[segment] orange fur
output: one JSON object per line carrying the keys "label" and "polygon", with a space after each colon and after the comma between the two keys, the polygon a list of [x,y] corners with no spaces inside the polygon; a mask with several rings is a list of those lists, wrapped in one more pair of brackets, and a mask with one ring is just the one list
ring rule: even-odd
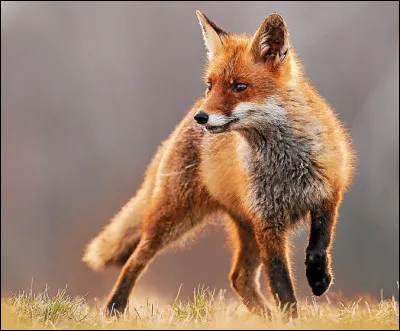
{"label": "orange fur", "polygon": [[[268,275],[272,294],[282,296],[278,299],[293,306],[296,302],[289,263],[289,244],[285,234],[295,224],[278,226],[269,219],[265,219],[257,208],[254,196],[254,174],[249,162],[254,152],[251,140],[245,138],[247,128],[240,120],[232,125],[224,134],[209,134],[193,121],[193,117],[200,109],[206,113],[224,119],[229,118],[238,106],[247,103],[262,105],[268,100],[273,100],[276,114],[271,115],[272,121],[284,111],[284,120],[295,140],[312,142],[310,149],[316,171],[315,177],[321,187],[312,201],[319,201],[317,206],[304,210],[304,218],[311,214],[311,238],[307,254],[311,286],[319,291],[319,277],[326,282],[331,273],[329,252],[341,197],[348,187],[353,174],[354,156],[348,134],[327,103],[308,82],[288,38],[288,32],[282,18],[276,14],[268,15],[254,36],[229,34],[209,20],[203,14],[198,13],[209,55],[204,77],[211,87],[203,98],[199,99],[167,140],[163,143],[147,171],[143,186],[122,213],[117,215],[104,231],[88,245],[84,258],[85,262],[97,269],[117,261],[124,266],[109,298],[108,309],[124,310],[128,297],[136,281],[157,253],[203,223],[206,216],[221,211],[228,215],[235,252],[230,276],[233,288],[247,303],[250,310],[263,309],[263,302],[258,289],[258,268],[262,263]],[[322,255],[327,261],[326,274],[320,275],[315,272],[315,257]],[[249,87],[241,93],[234,92],[231,87],[236,82],[245,82]],[[326,222],[323,229],[313,229],[319,223],[315,221],[318,217]],[[314,234],[324,231],[323,240]],[[133,246],[131,238],[140,238]],[[135,230],[126,236],[127,229]],[[280,274],[284,283],[279,283]]]}

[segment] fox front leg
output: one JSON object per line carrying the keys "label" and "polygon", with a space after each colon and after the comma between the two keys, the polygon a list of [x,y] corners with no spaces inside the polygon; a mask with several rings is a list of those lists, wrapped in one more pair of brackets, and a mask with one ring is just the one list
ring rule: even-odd
{"label": "fox front leg", "polygon": [[311,222],[309,242],[306,251],[306,275],[310,286],[314,295],[320,296],[326,292],[329,288],[331,286],[333,277],[331,267],[331,255],[330,250],[334,235],[338,211],[341,199],[341,195],[335,195],[334,201],[325,201],[311,210]]}

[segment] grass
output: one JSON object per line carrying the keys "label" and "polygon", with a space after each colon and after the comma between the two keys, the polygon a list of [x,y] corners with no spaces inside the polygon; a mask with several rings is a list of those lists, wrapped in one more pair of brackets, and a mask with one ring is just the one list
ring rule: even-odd
{"label": "grass", "polygon": [[241,302],[225,300],[223,290],[218,293],[200,286],[194,292],[192,298],[184,302],[178,299],[179,294],[172,304],[161,307],[151,302],[147,299],[142,302],[131,303],[129,310],[118,319],[114,317],[106,317],[101,305],[97,302],[89,304],[84,297],[70,297],[65,290],[59,290],[56,295],[51,296],[47,288],[41,294],[35,294],[31,291],[22,291],[12,297],[2,299],[2,329],[178,329],[352,329],[399,329],[399,308],[398,303],[394,298],[374,303],[365,301],[361,299],[356,302],[341,302],[334,304],[326,297],[299,303],[299,319],[285,321],[279,312],[274,311],[271,319],[248,313]]}

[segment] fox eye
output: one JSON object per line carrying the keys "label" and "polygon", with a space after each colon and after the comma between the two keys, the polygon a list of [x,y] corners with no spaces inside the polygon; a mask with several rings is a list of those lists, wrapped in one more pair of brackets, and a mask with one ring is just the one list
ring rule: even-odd
{"label": "fox eye", "polygon": [[231,88],[233,92],[240,92],[238,93],[245,91],[247,89],[248,85],[244,83],[234,83]]}
{"label": "fox eye", "polygon": [[212,83],[210,82],[208,82],[206,83],[207,87],[207,92],[211,90],[212,86]]}

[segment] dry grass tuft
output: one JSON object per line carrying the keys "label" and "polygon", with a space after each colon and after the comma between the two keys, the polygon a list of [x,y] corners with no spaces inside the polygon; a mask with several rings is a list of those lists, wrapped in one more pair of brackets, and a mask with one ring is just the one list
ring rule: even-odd
{"label": "dry grass tuft", "polygon": [[11,298],[2,298],[2,329],[152,329],[324,329],[399,329],[399,309],[397,300],[382,300],[378,303],[369,303],[361,299],[356,302],[333,304],[326,298],[317,300],[313,297],[311,302],[303,302],[299,304],[299,318],[295,320],[285,321],[279,312],[274,311],[271,321],[265,317],[256,316],[248,313],[240,302],[228,302],[224,297],[224,291],[217,292],[200,287],[194,291],[193,298],[185,302],[180,301],[177,297],[171,305],[161,307],[147,300],[130,305],[130,312],[126,311],[119,319],[115,317],[106,317],[103,310],[95,305],[91,305],[82,297],[70,297],[65,290],[59,290],[56,295],[50,296],[47,287],[43,293],[35,294],[31,291],[22,291]]}

